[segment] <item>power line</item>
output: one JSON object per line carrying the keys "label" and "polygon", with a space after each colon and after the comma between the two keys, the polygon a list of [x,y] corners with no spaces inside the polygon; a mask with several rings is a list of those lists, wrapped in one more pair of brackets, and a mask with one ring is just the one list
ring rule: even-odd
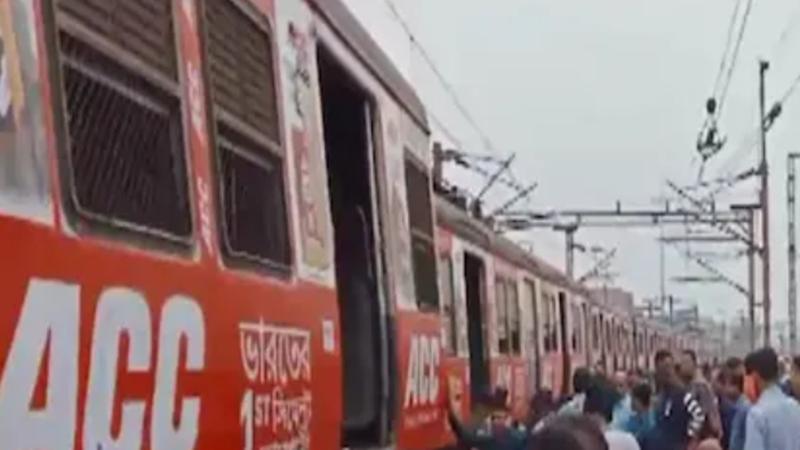
{"label": "power line", "polygon": [[772,60],[776,59],[778,50],[787,42],[788,38],[793,30],[800,22],[800,5],[798,5],[790,17],[787,21],[784,28],[780,34],[778,39],[771,49],[770,53],[772,56]]}
{"label": "power line", "polygon": [[797,87],[800,83],[800,74],[798,74],[779,100],[778,103],[783,104],[793,95]]}
{"label": "power line", "polygon": [[713,95],[716,96],[726,66],[734,32],[736,21],[742,0],[737,0],[732,11],[727,31],[726,42],[720,63],[719,69],[715,81],[713,91]]}
{"label": "power line", "polygon": [[[416,49],[446,92],[453,104],[477,135],[486,149],[495,154],[500,154],[487,132],[481,127],[452,84],[446,77],[432,56],[417,38],[410,25],[399,11],[393,0],[385,0],[386,5],[395,20],[401,27],[409,39],[412,47]],[[463,148],[462,141],[446,126],[444,122],[429,111],[429,115],[450,141]],[[510,167],[506,172],[514,185],[523,186]]]}
{"label": "power line", "polygon": [[[757,148],[760,126],[754,129],[745,136],[737,150],[726,159],[717,174],[726,172],[730,173],[740,168],[745,157],[748,153]],[[785,44],[793,29],[800,24],[800,7],[797,7],[789,19],[780,34],[770,53],[774,55],[779,48]],[[800,74],[798,74],[777,103],[782,104],[792,96],[800,82]],[[733,186],[721,186],[716,192],[721,192]],[[739,0],[733,11],[739,10]],[[748,9],[745,14],[748,14],[750,9],[750,3],[748,3]]]}
{"label": "power line", "polygon": [[752,0],[747,0],[747,2],[736,41],[731,58],[731,62],[728,68],[722,90],[719,94],[719,98],[717,112],[717,118],[721,115],[734,70],[738,59],[739,50],[744,37],[744,34],[750,13],[752,9]]}
{"label": "power line", "polygon": [[462,101],[458,93],[454,87],[444,75],[433,58],[419,41],[411,29],[409,24],[403,17],[392,0],[384,0],[387,6],[397,22],[399,23],[409,38],[412,45],[420,54],[425,62],[430,68],[451,99],[454,105],[478,135],[485,147],[493,152],[498,152],[488,135],[478,123],[472,114]]}
{"label": "power line", "polygon": [[726,41],[711,97],[707,100],[705,105],[707,114],[697,138],[697,150],[701,157],[702,161],[698,175],[698,180],[702,181],[706,167],[705,162],[721,151],[727,140],[719,134],[717,123],[721,116],[743,39],[748,20],[752,7],[752,0],[748,0],[741,20],[736,41],[731,52],[731,43],[742,0],[737,0],[732,12],[728,27]]}

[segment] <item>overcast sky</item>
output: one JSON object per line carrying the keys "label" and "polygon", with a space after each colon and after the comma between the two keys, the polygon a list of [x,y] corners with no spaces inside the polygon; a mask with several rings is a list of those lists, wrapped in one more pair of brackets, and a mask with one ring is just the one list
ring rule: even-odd
{"label": "overcast sky", "polygon": [[[693,145],[704,116],[703,106],[712,89],[724,46],[733,0],[394,0],[396,7],[487,134],[500,155],[517,154],[513,172],[519,179],[540,184],[527,206],[538,210],[576,208],[612,208],[618,199],[627,207],[651,207],[664,190],[666,178],[684,184],[695,181],[699,172]],[[793,0],[754,1],[720,126],[730,142],[706,169],[707,177],[755,165],[757,152],[742,143],[753,140],[757,114],[757,58],[766,57],[773,61],[768,77],[768,99],[778,98],[800,72],[800,39],[800,2]],[[456,109],[383,0],[346,0],[355,13],[417,89],[433,115],[444,123],[465,151],[488,154],[479,137]],[[786,318],[787,273],[786,153],[800,150],[800,89],[769,135],[771,177],[774,319]],[[615,283],[634,292],[638,299],[659,294],[658,229],[616,230],[582,229],[578,234],[579,242],[619,249],[613,269],[621,274]],[[746,304],[744,296],[724,285],[684,285],[668,282],[668,292],[695,300],[705,314],[734,318]],[[562,268],[564,263],[563,236],[548,230],[527,236],[537,252]],[[704,273],[683,260],[675,250],[667,249],[667,277]],[[721,205],[756,201],[754,183],[719,198]],[[746,259],[714,264],[742,284],[746,284]],[[591,267],[590,258],[578,256],[577,274]],[[477,180],[458,173],[452,175],[476,190]],[[490,198],[495,204],[510,193],[497,189]],[[681,234],[680,228],[666,230],[665,234]]]}

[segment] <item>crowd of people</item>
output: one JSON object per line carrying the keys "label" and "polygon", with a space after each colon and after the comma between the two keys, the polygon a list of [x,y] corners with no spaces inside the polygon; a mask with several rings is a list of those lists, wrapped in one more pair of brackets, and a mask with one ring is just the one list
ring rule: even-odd
{"label": "crowd of people", "polygon": [[579,368],[573,372],[572,394],[556,402],[547,391],[538,392],[531,402],[530,415],[525,423],[513,420],[507,408],[507,391],[499,389],[476,402],[482,412],[473,424],[463,424],[450,407],[450,423],[462,448],[487,450],[800,450],[800,355],[784,365],[772,348],[763,348],[748,354],[745,359],[731,358],[718,366],[699,366],[696,354],[689,349],[676,354],[663,350],[656,353],[653,374],[635,371],[607,374],[600,368]]}

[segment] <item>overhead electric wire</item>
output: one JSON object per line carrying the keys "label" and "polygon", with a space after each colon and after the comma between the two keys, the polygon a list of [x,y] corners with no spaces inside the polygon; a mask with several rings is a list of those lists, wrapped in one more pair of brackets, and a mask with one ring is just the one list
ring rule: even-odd
{"label": "overhead electric wire", "polygon": [[730,64],[728,65],[724,83],[721,92],[717,93],[718,98],[716,115],[719,117],[722,111],[733,74],[734,70],[735,70],[739,52],[744,36],[749,16],[752,9],[753,0],[747,0],[740,26],[736,42],[734,46]]}
{"label": "overhead electric wire", "polygon": [[722,79],[727,63],[735,27],[742,0],[737,0],[732,11],[727,31],[726,42],[715,81],[713,91],[713,95],[716,96],[719,89],[719,85]]}
{"label": "overhead electric wire", "polygon": [[482,141],[484,146],[491,151],[497,152],[496,148],[488,135],[478,123],[472,114],[462,101],[458,93],[454,87],[444,75],[433,58],[418,40],[407,22],[403,17],[392,0],[384,0],[387,6],[397,22],[399,23],[410,40],[411,44],[415,47],[447,93],[456,108],[473,129]]}
{"label": "overhead electric wire", "polygon": [[[395,20],[401,27],[407,36],[412,46],[421,56],[450,98],[452,103],[477,135],[487,150],[498,155],[500,154],[489,135],[480,125],[469,109],[462,100],[458,92],[442,71],[432,56],[417,38],[409,24],[398,9],[393,0],[385,0],[385,3]],[[429,111],[431,117],[453,143],[463,147],[462,142],[442,121]],[[510,167],[506,169],[512,184],[518,186],[524,186],[514,174]]]}
{"label": "overhead electric wire", "polygon": [[798,74],[793,81],[780,98],[777,102],[782,105],[793,95],[797,88],[800,83],[800,74]]}
{"label": "overhead electric wire", "polygon": [[[728,174],[724,176],[729,176],[741,167],[746,155],[757,148],[760,126],[758,126],[743,138],[742,142],[735,152],[728,157],[717,172],[718,178],[722,172]],[[794,28],[800,25],[800,6],[798,6],[787,22],[780,34],[778,39],[770,51],[774,59],[776,51],[786,43]],[[800,85],[800,74],[797,76],[779,99],[777,103],[783,104],[793,95],[798,85]],[[728,189],[734,185],[720,186],[711,195],[715,195]],[[751,3],[748,1],[748,7],[745,14],[749,14]],[[740,0],[738,0],[736,5],[734,11],[738,10]],[[740,31],[740,37],[743,33],[743,27]],[[721,111],[721,100],[718,113]]]}
{"label": "overhead electric wire", "polygon": [[778,55],[778,50],[786,43],[794,28],[800,25],[800,3],[794,11],[788,20],[778,39],[770,51],[771,59],[775,59]]}
{"label": "overhead electric wire", "polygon": [[720,151],[725,143],[725,138],[719,139],[718,134],[717,122],[721,116],[738,58],[739,53],[752,7],[752,0],[747,1],[740,23],[736,40],[731,52],[731,45],[742,5],[742,0],[737,0],[732,10],[728,24],[725,44],[710,99],[706,103],[707,115],[702,125],[698,140],[697,149],[702,158],[697,177],[698,183],[702,182],[705,173],[707,160]]}

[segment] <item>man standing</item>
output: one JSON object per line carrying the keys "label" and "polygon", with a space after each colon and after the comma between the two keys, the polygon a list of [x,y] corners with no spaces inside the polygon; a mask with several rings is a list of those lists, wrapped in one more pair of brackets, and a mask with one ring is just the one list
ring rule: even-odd
{"label": "man standing", "polygon": [[800,356],[795,355],[791,360],[791,365],[788,377],[782,385],[782,388],[786,394],[800,401]]}
{"label": "man standing", "polygon": [[743,392],[744,386],[744,376],[731,365],[726,365],[722,370],[720,378],[722,386],[723,401],[729,405],[729,413],[730,421],[726,427],[726,431],[723,437],[723,446],[729,450],[743,450],[744,448],[746,433],[746,419],[750,404]]}
{"label": "man standing", "polygon": [[524,428],[514,426],[507,404],[507,390],[500,388],[496,389],[493,394],[484,400],[485,406],[488,413],[482,424],[474,427],[465,426],[458,417],[457,404],[460,400],[457,394],[451,397],[448,385],[447,417],[451,428],[456,437],[460,447],[481,450],[525,450],[528,434]]}
{"label": "man standing", "polygon": [[692,394],[683,387],[678,378],[675,369],[674,360],[671,353],[666,350],[660,350],[655,354],[656,380],[659,396],[655,415],[656,425],[645,438],[643,448],[647,450],[684,450],[688,448],[694,448],[698,443],[699,433],[705,420],[705,416],[699,404]]}
{"label": "man standing", "polygon": [[680,363],[680,375],[682,380],[689,390],[699,402],[702,408],[706,418],[701,434],[702,438],[712,437],[719,438],[722,436],[722,429],[720,416],[716,398],[709,383],[702,375],[698,369],[696,353],[692,350],[687,349],[683,351]]}
{"label": "man standing", "polygon": [[633,388],[630,394],[633,414],[628,418],[627,422],[623,425],[622,430],[629,432],[636,438],[638,442],[642,442],[647,435],[655,425],[655,421],[654,412],[651,406],[652,389],[648,383],[640,383]]}
{"label": "man standing", "polygon": [[586,393],[593,382],[591,373],[586,367],[580,367],[575,370],[572,381],[574,394],[571,399],[564,404],[558,411],[558,416],[571,415],[579,415],[583,413],[584,404]]}
{"label": "man standing", "polygon": [[614,388],[620,396],[620,400],[614,405],[613,418],[611,425],[614,429],[623,429],[625,425],[634,414],[632,407],[632,403],[630,390],[634,385],[629,383],[635,379],[622,371],[616,372],[612,381]]}
{"label": "man standing", "polygon": [[640,450],[640,447],[633,435],[627,432],[615,429],[609,427],[615,405],[619,402],[619,394],[615,387],[610,386],[606,383],[595,383],[589,389],[586,395],[584,407],[584,413],[594,420],[601,429],[603,431],[609,450]]}
{"label": "man standing", "polygon": [[754,381],[757,399],[747,415],[746,422],[745,450],[800,450],[800,405],[793,399],[785,395],[781,390],[778,384],[779,371],[777,354],[770,348],[763,348],[748,355],[744,362],[748,374],[752,375]]}

